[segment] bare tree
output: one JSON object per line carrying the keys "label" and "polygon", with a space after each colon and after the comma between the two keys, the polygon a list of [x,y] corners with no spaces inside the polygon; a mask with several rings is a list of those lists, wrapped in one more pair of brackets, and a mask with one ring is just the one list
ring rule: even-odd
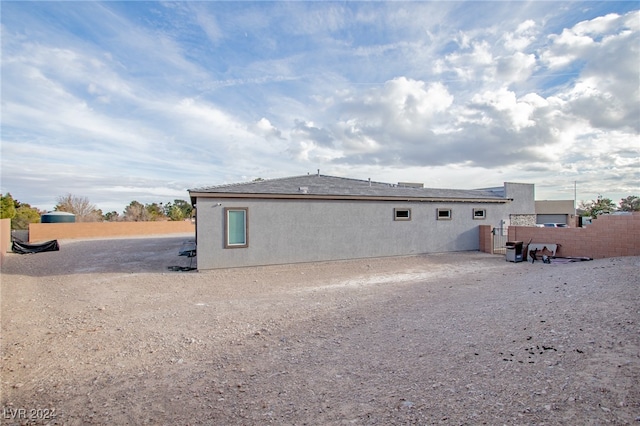
{"label": "bare tree", "polygon": [[147,221],[150,219],[149,214],[144,205],[136,201],[132,201],[125,209],[124,213],[124,217],[125,221]]}
{"label": "bare tree", "polygon": [[93,222],[102,220],[101,214],[92,203],[90,203],[87,197],[77,196],[70,194],[66,194],[68,195],[57,197],[57,204],[54,208],[55,211],[67,212],[75,215],[77,222]]}

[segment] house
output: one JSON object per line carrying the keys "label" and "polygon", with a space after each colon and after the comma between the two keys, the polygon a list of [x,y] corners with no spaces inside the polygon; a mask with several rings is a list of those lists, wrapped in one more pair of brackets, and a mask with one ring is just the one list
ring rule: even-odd
{"label": "house", "polygon": [[198,269],[207,269],[393,256],[427,253],[479,250],[479,225],[535,225],[534,184],[505,183],[503,187],[478,190],[464,190],[424,188],[422,184],[405,183],[393,184],[322,175],[317,174],[201,188],[188,190],[196,212],[196,230]]}
{"label": "house", "polygon": [[571,227],[575,226],[575,205],[574,200],[540,200],[535,202],[536,224],[555,223],[565,224]]}

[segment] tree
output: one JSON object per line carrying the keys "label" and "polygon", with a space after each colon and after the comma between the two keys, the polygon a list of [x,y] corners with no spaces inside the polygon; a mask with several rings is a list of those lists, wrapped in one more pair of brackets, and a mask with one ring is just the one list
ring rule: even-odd
{"label": "tree", "polygon": [[1,219],[11,219],[11,229],[22,230],[28,229],[29,223],[39,223],[42,212],[26,203],[22,203],[13,199],[10,193],[7,193],[6,196],[0,196]]}
{"label": "tree", "polygon": [[108,212],[103,216],[105,221],[114,222],[119,220],[119,213],[115,211],[111,211],[113,212]]}
{"label": "tree", "polygon": [[147,212],[147,220],[152,221],[160,221],[166,219],[162,205],[162,203],[158,204],[158,203],[145,204],[145,209]]}
{"label": "tree", "polygon": [[620,205],[620,210],[625,211],[640,211],[640,197],[632,195],[625,198],[621,200]]}
{"label": "tree", "polygon": [[165,207],[165,215],[169,217],[170,220],[175,221],[181,221],[191,217],[192,212],[193,208],[187,201],[175,199],[173,204],[168,202]]}
{"label": "tree", "polygon": [[19,207],[16,209],[16,213],[15,217],[11,219],[12,229],[20,230],[24,230],[28,229],[30,223],[39,223],[41,219],[41,213],[37,208],[32,208],[29,204],[21,203]]}
{"label": "tree", "polygon": [[168,210],[167,215],[171,221],[181,221],[185,219],[184,213],[182,209],[178,208],[180,207],[176,205],[171,205]]}
{"label": "tree", "polygon": [[144,205],[136,201],[132,201],[124,210],[124,219],[127,221],[144,221],[148,220],[148,213]]}
{"label": "tree", "polygon": [[55,211],[66,212],[74,214],[77,222],[91,222],[100,221],[102,218],[102,214],[97,210],[95,206],[89,202],[88,198],[84,197],[67,194],[68,195],[57,197],[57,204],[54,208]]}
{"label": "tree", "polygon": [[598,195],[597,200],[593,200],[590,202],[585,203],[584,201],[581,202],[580,209],[584,211],[587,215],[593,218],[597,218],[598,215],[611,213],[616,210],[616,204],[612,200],[608,198],[604,198],[602,195]]}
{"label": "tree", "polygon": [[0,195],[0,219],[12,219],[16,214],[16,204],[10,193],[5,194],[7,195]]}

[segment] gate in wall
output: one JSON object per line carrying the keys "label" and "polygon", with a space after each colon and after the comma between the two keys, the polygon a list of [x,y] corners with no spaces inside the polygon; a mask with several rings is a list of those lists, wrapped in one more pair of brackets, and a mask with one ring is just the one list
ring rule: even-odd
{"label": "gate in wall", "polygon": [[501,228],[493,228],[492,232],[493,236],[493,254],[506,254],[506,244],[508,236],[507,233],[508,227],[503,227]]}

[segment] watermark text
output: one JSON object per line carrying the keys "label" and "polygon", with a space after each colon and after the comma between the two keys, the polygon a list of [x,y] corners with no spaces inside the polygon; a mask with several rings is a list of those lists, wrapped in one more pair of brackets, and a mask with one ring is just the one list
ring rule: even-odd
{"label": "watermark text", "polygon": [[56,408],[23,408],[7,407],[3,407],[2,412],[2,418],[6,420],[53,420],[56,416]]}

